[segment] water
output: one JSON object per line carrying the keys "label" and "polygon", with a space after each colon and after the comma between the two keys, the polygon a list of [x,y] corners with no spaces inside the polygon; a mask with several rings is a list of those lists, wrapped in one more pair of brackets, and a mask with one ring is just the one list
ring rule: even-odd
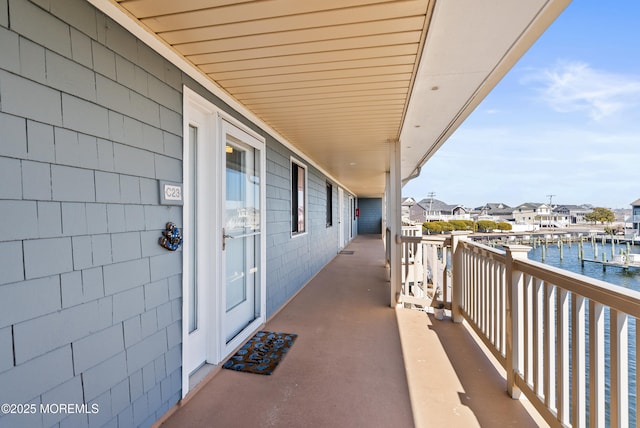
{"label": "water", "polygon": [[[578,244],[574,243],[570,246],[565,243],[562,250],[564,259],[560,260],[560,247],[556,244],[547,245],[545,251],[545,260],[542,261],[543,250],[541,246],[533,249],[528,253],[528,259],[538,261],[556,267],[640,292],[640,268],[632,268],[627,271],[616,267],[608,267],[603,272],[602,264],[585,261],[583,268],[578,256]],[[635,426],[636,417],[635,398],[636,379],[635,340],[635,330],[636,326],[635,319],[631,318],[629,325],[629,375],[630,379],[629,390],[629,418],[630,426]],[[607,260],[612,260],[611,245],[597,242],[597,260],[602,260],[602,254],[606,255]],[[590,241],[583,244],[585,260],[594,259],[594,246]],[[620,254],[620,249],[626,251],[626,245],[615,244],[614,249],[615,254]],[[640,245],[630,246],[630,252],[640,254]],[[605,336],[605,350],[609,350],[609,334],[608,327]],[[605,371],[609,370],[609,352],[606,352]],[[605,402],[609,404],[609,386],[607,381]],[[607,427],[609,424],[609,410],[607,404],[606,413]],[[608,310],[605,314],[605,325],[609,325]]]}

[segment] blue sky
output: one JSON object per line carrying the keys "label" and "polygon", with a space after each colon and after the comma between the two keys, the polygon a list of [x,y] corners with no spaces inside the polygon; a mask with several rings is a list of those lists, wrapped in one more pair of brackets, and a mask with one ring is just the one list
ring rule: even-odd
{"label": "blue sky", "polygon": [[403,196],[411,196],[419,200],[434,192],[436,198],[448,203],[476,207],[488,202],[501,202],[514,206],[524,202],[549,202],[549,194],[554,204],[590,204],[612,208],[630,208],[630,202],[640,198],[640,0],[622,0],[607,2],[592,0],[575,0],[569,6],[436,154],[423,167],[421,175],[403,187]]}

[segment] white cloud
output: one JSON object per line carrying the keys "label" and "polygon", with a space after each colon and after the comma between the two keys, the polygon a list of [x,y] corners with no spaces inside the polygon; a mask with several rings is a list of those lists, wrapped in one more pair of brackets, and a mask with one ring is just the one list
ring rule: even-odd
{"label": "white cloud", "polygon": [[540,84],[539,90],[542,98],[550,107],[559,112],[567,112],[584,111],[594,120],[598,121],[638,105],[637,99],[640,94],[640,78],[636,76],[630,76],[593,69],[588,64],[579,62],[564,62],[553,68],[537,70],[529,74],[521,81],[522,83],[535,82]]}

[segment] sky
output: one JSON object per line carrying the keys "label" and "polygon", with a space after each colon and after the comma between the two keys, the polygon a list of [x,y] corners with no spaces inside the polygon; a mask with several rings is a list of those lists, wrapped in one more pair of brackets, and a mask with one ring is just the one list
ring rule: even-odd
{"label": "sky", "polygon": [[472,208],[491,202],[500,202],[513,206],[526,202],[562,204],[590,204],[614,209],[630,207],[630,203],[640,198],[640,0],[616,0],[609,2],[594,0],[574,0],[433,157],[427,161],[420,176],[403,186],[402,194],[420,200],[433,193],[435,199]]}

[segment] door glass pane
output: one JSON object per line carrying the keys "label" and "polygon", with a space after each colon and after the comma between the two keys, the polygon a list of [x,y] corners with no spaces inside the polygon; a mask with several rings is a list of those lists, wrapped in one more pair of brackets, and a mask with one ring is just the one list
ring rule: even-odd
{"label": "door glass pane", "polygon": [[227,234],[234,235],[260,231],[259,188],[259,171],[256,150],[249,146],[244,147],[238,142],[231,140],[226,144],[226,215],[225,228]]}
{"label": "door glass pane", "polygon": [[196,222],[196,198],[192,196],[196,194],[196,151],[197,133],[198,129],[190,124],[189,129],[189,153],[191,153],[189,169],[192,189],[190,223],[193,230],[187,231],[189,235],[185,236],[187,244],[190,245],[191,256],[189,262],[190,281],[188,285],[189,289],[189,293],[188,312],[189,316],[188,323],[188,330],[190,334],[198,328],[198,307],[197,303],[198,297],[196,283],[196,233],[194,233]]}
{"label": "door glass pane", "polygon": [[247,279],[248,267],[253,265],[252,252],[247,250],[252,242],[248,242],[248,237],[239,237],[228,240],[226,246],[226,284],[227,288],[226,297],[226,306],[227,312],[247,300],[247,286],[249,286]]}
{"label": "door glass pane", "polygon": [[226,307],[227,313],[246,301],[249,306],[247,313],[251,314],[247,322],[253,321],[253,304],[255,296],[257,261],[256,253],[258,249],[255,235],[260,231],[260,211],[259,164],[258,151],[250,146],[228,137],[226,148],[226,177],[225,228],[226,297]]}
{"label": "door glass pane", "polygon": [[246,300],[246,260],[244,255],[246,251],[246,245],[245,238],[230,239],[226,246],[226,265],[227,269],[226,274],[226,283],[227,288],[226,297],[226,307],[227,312]]}

